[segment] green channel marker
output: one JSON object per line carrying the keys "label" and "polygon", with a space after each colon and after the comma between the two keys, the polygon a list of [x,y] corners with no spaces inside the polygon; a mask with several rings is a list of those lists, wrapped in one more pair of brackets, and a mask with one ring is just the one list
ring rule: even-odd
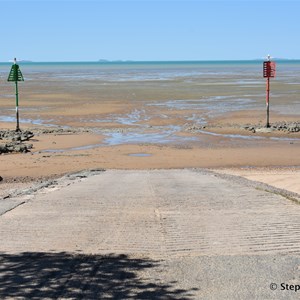
{"label": "green channel marker", "polygon": [[15,82],[16,90],[16,117],[17,123],[16,128],[16,132],[21,131],[19,125],[19,112],[18,93],[18,81],[24,81],[24,79],[21,71],[18,64],[16,62],[16,57],[14,60],[14,63],[11,68],[7,81],[11,81]]}

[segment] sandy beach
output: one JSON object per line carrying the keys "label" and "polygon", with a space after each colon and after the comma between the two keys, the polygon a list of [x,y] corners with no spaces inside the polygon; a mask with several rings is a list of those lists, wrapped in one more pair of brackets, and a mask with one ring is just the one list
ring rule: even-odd
{"label": "sandy beach", "polygon": [[[135,144],[107,145],[105,131],[108,130],[117,134],[121,132],[130,135],[131,126],[121,126],[111,123],[95,129],[83,129],[77,121],[76,115],[69,118],[67,123],[75,132],[57,132],[58,126],[45,133],[38,133],[46,127],[24,127],[36,134],[29,142],[33,144],[33,148],[27,153],[1,154],[0,159],[2,182],[2,194],[6,188],[10,189],[41,180],[52,178],[57,178],[65,174],[82,170],[102,168],[107,169],[163,169],[186,168],[209,168],[219,172],[242,176],[252,180],[261,181],[288,190],[299,193],[300,159],[299,153],[300,141],[300,133],[284,133],[280,132],[260,133],[253,133],[241,128],[253,116],[253,112],[243,111],[244,121],[239,115],[237,120],[230,113],[227,118],[223,116],[221,120],[217,119],[211,120],[211,124],[200,130],[187,130],[182,121],[182,112],[173,112],[169,121],[172,125],[181,126],[180,132],[176,134],[175,139],[167,143],[162,142],[157,144],[133,142]],[[166,120],[155,120],[155,126],[165,125]],[[2,123],[1,128],[13,128],[12,123]],[[160,135],[156,128],[153,135]],[[107,110],[112,111],[115,107],[107,107]],[[93,113],[92,108],[89,112],[90,117]],[[244,136],[240,139],[233,136]],[[147,131],[152,134],[151,127]],[[290,115],[285,118],[293,119]],[[77,110],[78,116],[82,113]],[[118,111],[122,110],[118,106]]]}
{"label": "sandy beach", "polygon": [[[271,108],[271,125],[277,124],[275,129],[265,130],[266,116],[264,98],[265,83],[253,65],[248,74],[240,74],[234,75],[222,73],[215,78],[211,76],[209,68],[206,77],[190,66],[164,70],[156,66],[146,70],[128,68],[110,71],[115,78],[105,77],[101,79],[77,76],[77,74],[90,74],[84,69],[73,69],[63,66],[56,73],[50,68],[43,73],[38,69],[28,69],[30,80],[20,84],[20,125],[22,130],[31,130],[35,136],[27,142],[33,144],[29,153],[9,153],[0,155],[1,193],[6,194],[5,190],[50,178],[56,178],[68,173],[89,169],[161,169],[184,168],[209,168],[219,171],[261,181],[299,193],[298,187],[300,159],[300,132],[297,128],[300,117],[297,113],[299,85],[290,85],[283,76],[272,83]],[[0,121],[0,130],[15,129],[13,85],[6,83],[0,96],[0,107],[2,114]],[[286,74],[290,74],[290,66],[286,66]],[[47,81],[39,81],[40,76],[44,76]],[[289,126],[296,126],[296,130],[290,130]],[[286,127],[284,131],[279,128],[282,124]],[[9,141],[1,140],[2,145]],[[223,66],[225,72],[228,66]]]}

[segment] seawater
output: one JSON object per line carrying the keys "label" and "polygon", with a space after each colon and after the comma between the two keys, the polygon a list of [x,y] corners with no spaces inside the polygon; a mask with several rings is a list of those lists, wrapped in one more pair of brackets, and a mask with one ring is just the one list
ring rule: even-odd
{"label": "seawater", "polygon": [[[166,62],[162,61],[158,62],[18,62],[24,75],[25,79],[29,80],[39,78],[44,80],[54,78],[64,80],[85,80],[122,81],[172,80],[178,78],[201,78],[206,79],[210,78],[216,81],[219,79],[235,78],[237,84],[257,84],[261,82],[262,74],[262,60],[246,60],[244,61],[178,61]],[[300,60],[277,60],[277,78],[280,80],[286,79],[291,84],[300,83]],[[2,79],[7,77],[12,63],[2,63],[0,65],[0,75]]]}
{"label": "seawater", "polygon": [[[103,88],[107,88],[107,95],[113,94],[116,87],[121,87],[125,85],[135,93],[138,84],[140,93],[136,96],[143,100],[141,95],[143,91],[148,95],[147,100],[196,100],[202,97],[211,96],[218,101],[226,102],[230,98],[234,98],[236,102],[246,98],[256,100],[263,97],[265,92],[265,80],[262,75],[262,60],[251,60],[249,61],[191,61],[157,62],[18,62],[25,79],[25,86],[34,89],[35,93],[72,92],[76,93],[84,91],[89,98],[88,92],[94,92],[103,95]],[[300,60],[277,60],[277,77],[271,80],[274,97],[285,97],[285,95],[298,94],[300,83]],[[0,98],[11,98],[11,94],[7,92],[9,84],[6,80],[12,63],[0,63],[0,86],[2,85],[7,88],[0,89]],[[125,94],[122,90],[119,94]]]}

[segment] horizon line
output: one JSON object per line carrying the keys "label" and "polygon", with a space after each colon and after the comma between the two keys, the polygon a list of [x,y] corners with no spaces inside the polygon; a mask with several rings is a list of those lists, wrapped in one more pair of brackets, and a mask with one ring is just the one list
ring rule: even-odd
{"label": "horizon line", "polygon": [[[27,59],[23,59],[17,60],[17,62],[24,63],[85,63],[83,62],[90,63],[130,63],[155,62],[232,62],[237,61],[235,62],[242,61],[261,61],[268,60],[265,58],[254,58],[252,59],[218,59],[196,60],[128,60],[117,59],[115,60],[104,59],[92,60],[64,60],[36,61]],[[287,58],[273,57],[272,60],[282,60],[291,61],[300,60],[300,58]],[[0,61],[0,63],[11,63],[15,62],[12,60],[8,60],[10,61]]]}

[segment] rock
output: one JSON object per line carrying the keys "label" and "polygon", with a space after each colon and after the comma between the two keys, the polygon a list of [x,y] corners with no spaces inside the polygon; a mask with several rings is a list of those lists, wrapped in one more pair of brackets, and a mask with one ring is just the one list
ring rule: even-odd
{"label": "rock", "polygon": [[17,132],[13,130],[1,130],[0,133],[0,137],[2,140],[6,140],[8,142],[5,144],[1,144],[0,147],[0,154],[4,153],[19,152],[24,153],[29,152],[29,149],[31,149],[33,145],[31,144],[25,144],[21,142],[27,141],[34,136],[33,132],[32,132],[28,130]]}
{"label": "rock", "polygon": [[7,146],[6,148],[6,144],[0,144],[0,154],[3,153],[7,153],[8,151]]}
{"label": "rock", "polygon": [[289,132],[298,132],[300,131],[300,127],[297,123],[293,123],[293,124],[288,125],[287,130]]}
{"label": "rock", "polygon": [[27,148],[26,145],[21,144],[19,145],[15,145],[13,149],[13,152],[27,152]]}
{"label": "rock", "polygon": [[255,127],[253,126],[252,126],[246,125],[248,126],[239,127],[242,129],[246,129],[244,130],[251,131],[253,133],[257,132],[256,131]]}
{"label": "rock", "polygon": [[13,130],[2,130],[4,131],[0,131],[0,138],[3,139],[14,141],[26,141],[33,137],[34,135],[31,131],[25,130],[27,131],[23,131],[17,132]]}
{"label": "rock", "polygon": [[10,142],[12,143],[4,144],[0,145],[0,154],[5,153],[9,153],[16,152],[25,153],[29,152],[29,149],[32,149],[33,145],[31,144],[26,144],[19,142]]}
{"label": "rock", "polygon": [[270,133],[274,130],[271,128],[257,128],[256,131],[256,133]]}
{"label": "rock", "polygon": [[3,177],[0,176],[0,182],[3,181]]}
{"label": "rock", "polygon": [[12,137],[11,140],[14,141],[21,141],[21,135],[16,135]]}
{"label": "rock", "polygon": [[189,131],[193,132],[205,129],[207,127],[205,126],[192,125],[188,127],[184,130],[187,131]]}
{"label": "rock", "polygon": [[265,126],[261,124],[257,125],[253,125],[247,124],[239,128],[256,133],[254,132],[261,133],[268,133],[278,131],[289,133],[291,133],[300,132],[300,122],[288,122],[282,121],[284,122],[278,122],[272,123],[270,128],[266,128]]}

